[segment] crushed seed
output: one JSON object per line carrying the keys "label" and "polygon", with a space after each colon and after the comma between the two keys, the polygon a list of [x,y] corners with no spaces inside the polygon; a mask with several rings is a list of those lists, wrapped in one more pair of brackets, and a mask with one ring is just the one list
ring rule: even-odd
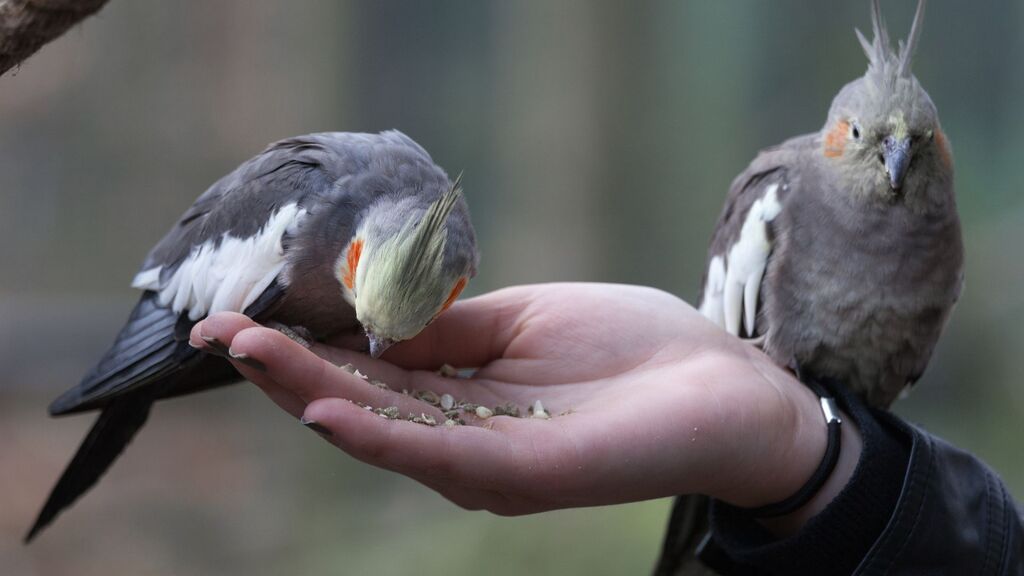
{"label": "crushed seed", "polygon": [[448,378],[456,378],[458,375],[458,370],[450,364],[445,363],[438,369],[437,374],[443,377]]}
{"label": "crushed seed", "polygon": [[542,403],[540,400],[536,400],[534,404],[530,407],[529,411],[532,418],[547,419],[552,418],[544,408]]}
{"label": "crushed seed", "polygon": [[340,366],[341,369],[351,374],[354,374],[357,370],[354,365],[350,363],[343,364],[345,365]]}
{"label": "crushed seed", "polygon": [[445,428],[452,428],[458,426],[463,425],[462,421],[457,419],[447,418],[444,423]]}
{"label": "crushed seed", "polygon": [[510,402],[503,404],[495,407],[493,411],[493,415],[502,415],[511,416],[516,418],[521,417],[520,410],[518,406]]}
{"label": "crushed seed", "polygon": [[430,426],[436,426],[437,424],[436,419],[432,415],[428,415],[422,412],[420,415],[412,418],[411,421],[415,423],[422,424]]}
{"label": "crushed seed", "polygon": [[353,375],[362,379],[365,381],[369,381],[369,377],[362,373],[357,369],[355,369],[353,373]]}
{"label": "crushed seed", "polygon": [[413,394],[414,397],[418,399],[434,406],[438,406],[440,403],[440,398],[435,392],[428,390],[416,390]]}
{"label": "crushed seed", "polygon": [[389,407],[376,409],[374,411],[379,415],[388,419],[392,420],[400,418],[400,412],[397,406],[387,406]]}
{"label": "crushed seed", "polygon": [[386,383],[382,381],[378,380],[370,380],[369,383],[374,386],[383,390],[390,390],[390,389]]}
{"label": "crushed seed", "polygon": [[484,406],[477,406],[475,409],[475,415],[482,419],[486,419],[492,417],[495,413],[490,409]]}

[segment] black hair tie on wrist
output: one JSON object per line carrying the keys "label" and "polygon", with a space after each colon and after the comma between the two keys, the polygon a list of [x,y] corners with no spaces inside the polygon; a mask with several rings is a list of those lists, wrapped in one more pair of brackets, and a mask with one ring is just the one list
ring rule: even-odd
{"label": "black hair tie on wrist", "polygon": [[841,445],[840,426],[841,422],[835,402],[831,395],[819,383],[809,380],[804,382],[819,398],[827,429],[827,444],[824,456],[816,470],[804,485],[795,493],[782,501],[755,508],[744,509],[750,515],[761,518],[777,517],[791,513],[805,505],[822,487],[835,467],[839,456]]}

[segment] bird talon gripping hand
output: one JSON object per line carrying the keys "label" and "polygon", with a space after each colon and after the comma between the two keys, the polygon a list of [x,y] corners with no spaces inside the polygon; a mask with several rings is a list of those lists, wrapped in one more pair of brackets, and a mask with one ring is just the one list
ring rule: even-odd
{"label": "bird talon gripping hand", "polygon": [[132,285],[145,292],[110,349],[78,385],[55,400],[49,408],[53,416],[98,409],[102,412],[56,485],[25,540],[30,540],[99,479],[145,422],[153,401],[222,385],[241,379],[226,359],[191,348],[187,340],[192,326],[207,315],[222,311],[240,312],[271,325],[302,327],[303,336],[320,339],[362,327],[368,337],[370,354],[376,357],[394,343],[414,337],[454,301],[476,270],[478,258],[474,231],[458,179],[453,183],[418,144],[398,131],[377,134],[321,133],[279,141],[217,182],[199,197],[149,255]]}

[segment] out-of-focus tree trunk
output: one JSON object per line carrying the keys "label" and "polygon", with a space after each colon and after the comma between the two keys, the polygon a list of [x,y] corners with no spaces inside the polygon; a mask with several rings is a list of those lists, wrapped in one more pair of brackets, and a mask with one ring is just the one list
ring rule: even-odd
{"label": "out-of-focus tree trunk", "polygon": [[76,23],[99,10],[108,0],[0,0],[0,75],[15,67],[47,43],[57,38]]}

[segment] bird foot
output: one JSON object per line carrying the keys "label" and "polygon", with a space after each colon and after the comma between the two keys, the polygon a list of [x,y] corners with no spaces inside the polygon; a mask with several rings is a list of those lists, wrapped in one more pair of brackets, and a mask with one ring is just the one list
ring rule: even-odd
{"label": "bird foot", "polygon": [[302,326],[288,326],[278,322],[271,321],[266,323],[267,327],[276,330],[307,349],[311,347],[314,340],[312,333],[306,328]]}
{"label": "bird foot", "polygon": [[742,341],[755,347],[759,349],[763,350],[767,337],[766,333],[754,338],[743,338]]}

